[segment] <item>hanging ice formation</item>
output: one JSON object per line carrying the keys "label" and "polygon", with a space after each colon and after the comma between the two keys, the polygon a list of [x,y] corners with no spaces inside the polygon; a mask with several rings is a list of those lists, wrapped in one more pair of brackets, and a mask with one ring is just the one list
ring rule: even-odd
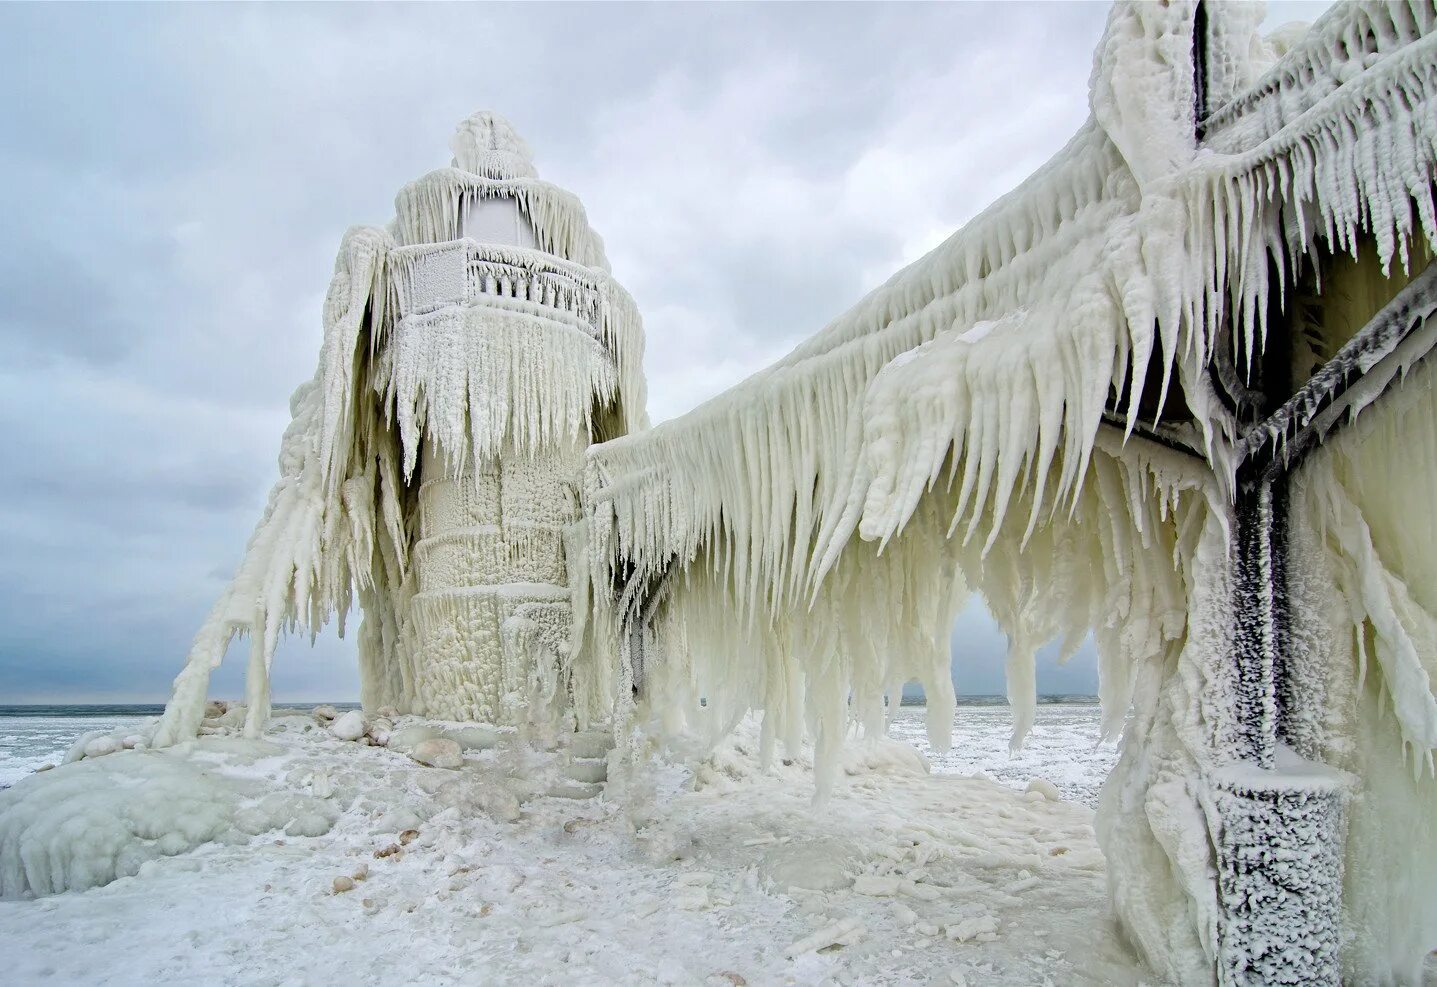
{"label": "hanging ice formation", "polygon": [[444,719],[505,723],[571,709],[579,719],[609,713],[613,663],[575,635],[566,540],[578,518],[577,490],[585,446],[646,426],[641,324],[631,297],[610,277],[602,243],[575,196],[536,178],[528,148],[502,118],[481,112],[461,123],[452,142],[453,163],[402,188],[388,228],[354,227],[344,237],[324,306],[324,337],[315,378],[295,391],[280,454],[280,476],[237,572],[195,639],[155,740],[160,747],[194,735],[202,718],[209,675],[237,634],[250,635],[246,732],[258,734],[269,715],[269,665],[281,633],[303,628],[313,634],[334,614],[342,622],[355,601],[363,612],[359,649],[363,704]]}
{"label": "hanging ice formation", "polygon": [[920,261],[903,270],[778,363],[681,418],[589,450],[585,478],[594,616],[622,646],[620,698],[668,728],[721,731],[750,708],[763,710],[765,750],[812,735],[827,785],[840,739],[854,721],[876,731],[903,681],[924,683],[934,742],[946,743],[952,710],[947,633],[965,592],[979,592],[1009,636],[1008,685],[1019,743],[1035,711],[1034,652],[1044,642],[1097,637],[1105,731],[1125,730],[1123,754],[1099,813],[1116,910],[1131,940],[1160,975],[1177,982],[1414,982],[1437,930],[1437,788],[1432,759],[1437,743],[1437,536],[1428,517],[1437,471],[1433,372],[1421,364],[1433,339],[1437,88],[1437,13],[1430,2],[1338,4],[1314,26],[1259,38],[1260,5],[1117,4],[1094,60],[1090,120],[1051,162]]}
{"label": "hanging ice formation", "polygon": [[[574,198],[533,178],[526,152],[504,123],[480,114],[456,138],[454,164],[403,189],[392,226],[347,234],[327,301],[319,372],[295,396],[277,484],[236,578],[200,632],[156,742],[194,734],[210,669],[236,632],[251,635],[249,729],[266,719],[269,659],[282,630],[316,627],[359,602],[364,701],[442,717],[511,719],[567,704],[580,717],[648,715],[661,729],[721,732],[751,708],[763,710],[764,748],[814,739],[823,788],[851,724],[876,732],[903,681],[924,682],[935,743],[949,737],[948,625],[964,594],[978,591],[1007,632],[1015,744],[1032,721],[1037,646],[1097,637],[1105,729],[1125,739],[1099,815],[1116,912],[1129,939],[1162,978],[1178,982],[1414,982],[1437,935],[1437,697],[1437,534],[1426,515],[1437,481],[1431,346],[1436,339],[1437,9],[1425,2],[1339,4],[1312,27],[1258,37],[1258,5],[1118,3],[1093,61],[1090,121],[1033,177],[776,364],[684,417],[644,433],[639,322]],[[561,491],[583,463],[578,505]]]}

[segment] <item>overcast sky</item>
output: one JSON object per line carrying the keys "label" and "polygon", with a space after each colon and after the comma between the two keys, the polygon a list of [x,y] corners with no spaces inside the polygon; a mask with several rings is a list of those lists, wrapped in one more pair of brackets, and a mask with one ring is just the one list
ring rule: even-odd
{"label": "overcast sky", "polygon": [[[920,255],[1045,161],[1084,120],[1091,55],[1107,12],[1103,4],[899,6],[0,5],[0,206],[5,234],[0,259],[0,407],[0,702],[161,701],[203,615],[232,572],[273,480],[289,392],[312,374],[320,341],[320,305],[345,227],[387,221],[401,184],[447,162],[452,126],[480,107],[505,113],[534,148],[540,175],[578,193],[646,320],[650,412],[656,421],[677,415],[781,355],[903,264]],[[346,699],[358,695],[352,644],[327,632],[316,646],[289,640],[275,657],[277,699]],[[961,690],[1001,692],[1002,638],[978,604],[960,616],[953,640]],[[1050,691],[1093,691],[1091,655],[1060,671],[1046,665],[1039,682]],[[244,656],[238,645],[215,682],[215,694],[239,693]],[[1319,4],[1278,4],[1268,23],[1311,17]]]}

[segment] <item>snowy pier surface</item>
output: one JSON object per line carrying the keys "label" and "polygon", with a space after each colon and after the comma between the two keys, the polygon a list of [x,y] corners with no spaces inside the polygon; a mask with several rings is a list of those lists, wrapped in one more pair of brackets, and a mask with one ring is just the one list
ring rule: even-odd
{"label": "snowy pier surface", "polygon": [[[812,766],[804,757],[765,776],[758,769],[758,735],[750,722],[711,754],[676,755],[610,781],[610,799],[546,797],[538,791],[563,757],[507,744],[467,751],[461,770],[430,769],[393,750],[350,743],[287,716],[288,728],[257,741],[203,737],[194,748],[114,753],[92,763],[116,771],[127,761],[173,761],[203,769],[211,782],[240,789],[257,805],[280,796],[318,801],[333,825],[320,837],[271,832],[145,863],[138,874],[89,891],[0,903],[0,949],[15,983],[313,983],[341,977],[355,983],[942,983],[1137,983],[1141,973],[1114,934],[1090,807],[980,779],[930,773],[912,747],[889,740],[851,744],[843,758],[843,777],[826,805],[814,808]],[[1006,708],[961,710],[957,751],[984,765],[1006,758]],[[1035,737],[1082,734],[1083,707],[1042,707]],[[1085,783],[1079,751],[1058,786],[1080,788],[1105,772],[1112,750],[1098,748]],[[902,710],[895,732],[905,733],[923,711]],[[1097,724],[1088,718],[1084,752],[1093,746]]]}

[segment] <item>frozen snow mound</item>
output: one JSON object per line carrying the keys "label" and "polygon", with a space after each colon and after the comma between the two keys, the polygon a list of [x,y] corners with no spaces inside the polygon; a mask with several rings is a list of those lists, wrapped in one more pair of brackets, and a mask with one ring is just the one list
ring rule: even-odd
{"label": "frozen snow mound", "polygon": [[296,836],[323,835],[335,821],[335,809],[309,796],[270,792],[264,781],[226,776],[214,768],[227,762],[246,764],[281,752],[269,742],[209,737],[167,751],[121,750],[100,758],[88,757],[24,779],[0,793],[0,897],[41,896],[102,886],[119,878],[136,875],[148,861],[184,853],[210,842],[243,843],[253,835],[282,828]]}

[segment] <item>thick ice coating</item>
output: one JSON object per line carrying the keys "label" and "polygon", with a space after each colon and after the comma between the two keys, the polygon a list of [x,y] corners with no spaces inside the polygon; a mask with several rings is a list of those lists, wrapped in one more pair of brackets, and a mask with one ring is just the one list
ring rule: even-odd
{"label": "thick ice coating", "polygon": [[[512,722],[535,713],[530,700],[544,696],[545,716],[572,705],[580,720],[607,712],[610,675],[607,656],[574,648],[564,528],[576,520],[579,456],[584,445],[646,425],[641,324],[632,300],[608,273],[601,242],[574,196],[536,178],[528,148],[503,118],[481,112],[462,122],[453,141],[454,164],[401,189],[389,228],[357,227],[345,234],[324,307],[324,339],[315,378],[295,391],[280,456],[280,476],[236,576],[200,630],[155,740],[160,747],[193,736],[199,724],[210,671],[236,635],[250,635],[247,731],[257,736],[268,717],[268,667],[281,633],[302,628],[313,634],[334,614],[341,622],[356,601],[364,614],[359,650],[364,704],[452,719]],[[553,681],[536,691],[527,684],[533,667],[544,667]]]}
{"label": "thick ice coating", "polygon": [[[754,706],[774,737],[817,732],[820,770],[832,772],[836,738],[855,720],[872,724],[905,678],[919,678],[936,703],[936,731],[951,700],[944,636],[965,588],[981,593],[1009,637],[1008,682],[1017,744],[1033,717],[1035,649],[1049,640],[1097,637],[1106,728],[1116,732],[1135,706],[1102,815],[1116,906],[1132,939],[1159,974],[1181,981],[1210,978],[1220,944],[1210,834],[1238,821],[1203,786],[1239,753],[1233,670],[1232,498],[1238,468],[1251,453],[1228,399],[1257,373],[1272,318],[1292,318],[1313,276],[1347,279],[1320,298],[1333,314],[1347,288],[1380,304],[1428,263],[1437,240],[1433,182],[1437,151],[1437,14],[1431,4],[1339,4],[1308,31],[1287,29],[1271,44],[1255,33],[1261,10],[1211,5],[1159,4],[1117,4],[1095,58],[1090,120],[1051,162],[928,255],[902,271],[776,364],[682,418],[590,450],[586,480],[596,601],[617,581],[627,588],[605,605],[652,629],[648,642],[626,650],[625,674],[642,685],[641,709],[676,720],[705,699],[720,726]],[[1425,666],[1433,612],[1406,583],[1424,564],[1407,556],[1394,571],[1364,516],[1406,517],[1421,491],[1404,488],[1404,497],[1320,506],[1328,540],[1294,545],[1295,566],[1338,566],[1348,620],[1332,634],[1357,642],[1353,662],[1326,638],[1309,643],[1333,677],[1376,689],[1364,711],[1323,705],[1335,686],[1289,697],[1291,723],[1323,722],[1293,756],[1353,769],[1352,746],[1384,717],[1398,729],[1363,748],[1418,777],[1385,803],[1355,814],[1347,838],[1348,873],[1394,868],[1394,847],[1378,850],[1384,823],[1430,801],[1433,691]],[[1349,976],[1411,978],[1437,931],[1424,904],[1406,924],[1373,920],[1365,892],[1348,898],[1346,920],[1362,944],[1343,954]],[[1432,471],[1399,452],[1396,426],[1378,424],[1393,459],[1373,474],[1402,469],[1430,490]],[[1365,409],[1359,387],[1335,413],[1388,421],[1387,404]],[[1196,87],[1193,54],[1198,30],[1206,47],[1204,89]],[[1363,372],[1398,361],[1401,354],[1374,352],[1361,358]],[[1271,424],[1272,441],[1286,442],[1290,420]],[[1340,499],[1342,483],[1312,486]]]}

